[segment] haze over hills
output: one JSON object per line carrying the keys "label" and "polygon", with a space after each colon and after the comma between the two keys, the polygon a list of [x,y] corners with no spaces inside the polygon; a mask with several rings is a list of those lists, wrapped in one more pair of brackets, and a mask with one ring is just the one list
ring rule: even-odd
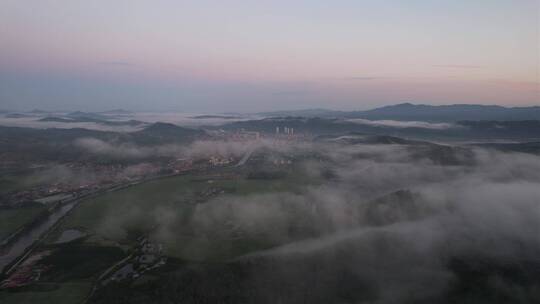
{"label": "haze over hills", "polygon": [[[155,122],[168,123],[169,129],[173,125],[211,129],[223,129],[231,131],[242,129],[270,133],[275,132],[276,128],[286,126],[300,132],[306,132],[310,134],[338,134],[344,132],[358,132],[409,137],[430,140],[434,139],[455,141],[468,140],[516,140],[537,141],[540,136],[540,107],[511,107],[476,105],[447,105],[439,106],[404,103],[363,111],[336,111],[321,109],[315,109],[258,113],[254,115],[190,114],[186,113],[176,116],[172,114],[156,113],[149,117],[144,113],[138,113],[120,110],[97,112],[44,113],[36,111],[4,114],[8,126],[51,127],[61,127],[65,128],[78,127],[86,128],[93,124],[96,129],[103,127],[110,131],[137,131]],[[162,130],[156,133],[174,134],[175,130]],[[145,131],[157,128],[161,128],[159,124]]]}
{"label": "haze over hills", "polygon": [[133,114],[133,112],[122,109],[112,109],[114,110],[110,110],[101,112],[101,114],[121,115],[126,115]]}
{"label": "haze over hills", "polygon": [[11,1],[0,2],[0,304],[508,304],[540,304],[540,85],[538,40],[539,0],[363,1],[173,1]]}
{"label": "haze over hills", "polygon": [[461,121],[453,123],[432,123],[415,121],[411,122],[387,121],[373,121],[361,119],[326,118],[315,117],[311,118],[299,117],[277,117],[257,120],[238,121],[219,127],[228,130],[244,129],[270,133],[275,132],[277,127],[283,131],[283,127],[293,128],[294,132],[320,135],[325,134],[339,134],[345,132],[360,132],[370,134],[389,135],[431,140],[465,141],[472,140],[537,140],[540,136],[540,120],[506,121]]}
{"label": "haze over hills", "polygon": [[[63,290],[83,278],[83,290],[68,290],[78,300],[65,303],[133,303],[174,303],[181,298],[190,303],[279,303],[282,295],[296,300],[284,303],[304,303],[307,297],[310,303],[387,303],[389,281],[403,303],[416,294],[410,303],[461,303],[471,298],[472,303],[492,303],[499,295],[499,286],[491,284],[493,275],[505,284],[504,297],[513,300],[519,298],[508,287],[540,286],[535,228],[540,224],[534,214],[538,199],[540,120],[509,120],[421,121],[373,120],[348,116],[353,112],[340,112],[340,117],[325,116],[321,109],[283,117],[193,115],[154,114],[151,121],[137,122],[148,113],[96,112],[49,113],[5,120],[30,120],[52,126],[62,123],[62,128],[0,127],[0,219],[7,218],[5,227],[0,226],[1,249],[21,248],[20,253],[0,255],[0,266],[3,270],[0,303],[20,303],[19,297],[31,297],[35,303],[43,303],[38,297],[62,299]],[[416,105],[398,105],[365,112],[386,113]],[[45,227],[38,241],[26,237],[33,227]],[[438,280],[430,295],[424,296],[424,281]],[[202,123],[188,129],[180,120],[186,118]],[[48,228],[46,219],[58,215],[61,220]],[[89,123],[109,126],[102,130],[85,127]],[[535,304],[536,292],[523,292]],[[136,124],[127,132],[122,126],[126,124]],[[29,269],[40,270],[38,278]],[[220,125],[206,124],[219,119]],[[455,245],[449,252],[447,243]]]}
{"label": "haze over hills", "polygon": [[524,107],[507,107],[492,105],[457,104],[451,105],[428,105],[422,104],[402,103],[373,109],[365,111],[338,111],[319,109],[312,109],[292,111],[283,111],[258,113],[268,117],[287,116],[320,117],[351,118],[359,118],[373,120],[423,121],[432,122],[450,122],[468,120],[540,120],[540,106]]}
{"label": "haze over hills", "polygon": [[[540,120],[540,106],[520,107],[508,107],[493,105],[460,104],[442,105],[433,105],[406,103],[402,103],[361,111],[342,111],[318,108],[314,109],[289,110],[253,113],[254,114],[242,114],[238,113],[218,114],[214,113],[193,115],[192,118],[199,119],[215,118],[226,119],[237,119],[246,118],[254,115],[261,117],[285,117],[289,116],[298,117],[342,118],[353,119],[382,120],[409,121],[442,122],[475,121],[481,120],[500,121]],[[44,115],[81,120],[99,120],[104,121],[112,119],[124,119],[137,113],[119,108],[114,110],[93,112],[76,111],[67,113],[54,113],[36,110],[26,112],[8,111],[3,111],[4,116],[8,118],[34,117]]]}

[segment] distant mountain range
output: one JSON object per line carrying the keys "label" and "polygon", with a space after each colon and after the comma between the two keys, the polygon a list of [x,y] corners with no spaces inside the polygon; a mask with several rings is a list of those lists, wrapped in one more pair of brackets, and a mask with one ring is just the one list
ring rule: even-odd
{"label": "distant mountain range", "polygon": [[265,112],[255,113],[258,115],[268,117],[284,117],[288,116],[303,117],[339,117],[348,112],[337,111],[325,109],[301,109],[303,110],[280,111]]}
{"label": "distant mountain range", "polygon": [[388,135],[392,136],[428,140],[468,141],[473,140],[515,140],[538,141],[540,137],[540,120],[502,121],[477,120],[473,121],[461,121],[449,123],[424,123],[397,125],[392,123],[386,124],[372,124],[369,120],[359,121],[354,119],[334,118],[324,118],[316,117],[312,118],[300,117],[275,117],[257,120],[239,121],[220,126],[220,128],[231,130],[243,129],[268,133],[274,133],[278,126],[282,131],[284,127],[293,128],[295,133],[318,135],[341,134],[349,132],[358,132],[375,135]]}
{"label": "distant mountain range", "polygon": [[[106,142],[112,145],[135,144],[140,146],[182,144],[187,144],[197,139],[204,139],[206,132],[202,130],[181,127],[167,123],[155,123],[135,132],[123,132],[103,131],[80,128],[71,128],[67,129],[53,128],[44,129],[0,126],[0,155],[6,159],[17,159],[23,161],[79,161],[83,159],[96,158],[105,161],[105,157],[101,155],[93,155],[74,144],[76,140],[83,138],[91,138]],[[131,161],[126,157],[126,162]]]}
{"label": "distant mountain range", "polygon": [[131,119],[131,120],[118,121],[114,121],[99,119],[88,117],[79,117],[71,118],[52,116],[47,116],[38,120],[38,121],[43,122],[48,122],[71,123],[93,123],[112,126],[136,126],[145,125],[145,123],[141,121]]}
{"label": "distant mountain range", "polygon": [[101,114],[112,115],[128,115],[133,114],[133,112],[122,109],[113,109],[115,110],[103,111],[105,112],[100,112]]}
{"label": "distant mountain range", "polygon": [[491,105],[472,105],[466,104],[444,105],[438,106],[406,103],[388,106],[365,111],[338,111],[319,109],[312,109],[292,111],[283,111],[259,113],[257,114],[268,117],[284,117],[288,116],[303,117],[346,118],[356,118],[374,120],[420,121],[433,122],[452,122],[470,120],[506,121],[529,120],[540,120],[540,106],[524,107],[507,107]]}
{"label": "distant mountain range", "polygon": [[[540,120],[540,100],[539,106],[521,107],[508,107],[493,105],[458,104],[448,105],[432,105],[405,103],[381,107],[363,111],[338,111],[318,108],[286,111],[277,111],[254,113],[258,116],[267,117],[340,118],[347,119],[385,120],[406,121],[443,122],[474,121],[507,121]],[[79,120],[99,120],[104,121],[113,118],[122,119],[135,113],[121,109],[99,112],[87,112],[77,111],[61,115],[57,114],[53,116]],[[19,118],[49,115],[54,114],[37,109],[32,111],[24,112],[0,111],[7,118]],[[233,119],[247,116],[241,114],[227,115],[219,114],[193,116],[194,119]]]}
{"label": "distant mountain range", "polygon": [[196,119],[237,119],[242,118],[241,116],[223,115],[196,115],[198,116],[193,116],[189,118]]}

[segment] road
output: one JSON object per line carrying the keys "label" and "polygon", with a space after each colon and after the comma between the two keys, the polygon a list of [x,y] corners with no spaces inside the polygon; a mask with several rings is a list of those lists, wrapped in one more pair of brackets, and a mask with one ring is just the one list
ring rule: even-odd
{"label": "road", "polygon": [[255,148],[250,148],[242,158],[235,166],[238,167],[243,166],[249,159],[255,150]]}

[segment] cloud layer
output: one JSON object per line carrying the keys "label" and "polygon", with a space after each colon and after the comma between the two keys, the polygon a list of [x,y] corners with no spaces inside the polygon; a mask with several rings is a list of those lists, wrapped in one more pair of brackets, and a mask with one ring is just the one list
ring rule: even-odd
{"label": "cloud layer", "polygon": [[[196,204],[188,216],[171,207],[160,207],[150,214],[144,213],[145,221],[160,223],[152,236],[167,246],[178,244],[189,247],[200,243],[202,239],[227,243],[239,239],[263,242],[272,248],[234,257],[230,265],[243,270],[228,279],[246,297],[252,301],[263,303],[277,302],[286,297],[288,302],[320,303],[342,301],[356,303],[443,303],[468,300],[477,303],[492,301],[498,297],[526,303],[538,299],[539,273],[526,265],[539,265],[540,241],[540,158],[534,155],[498,152],[480,149],[471,152],[470,159],[458,165],[442,165],[427,157],[421,157],[408,145],[343,145],[332,143],[319,143],[295,146],[277,147],[267,144],[258,147],[293,156],[315,150],[320,157],[300,163],[297,167],[306,177],[322,179],[323,183],[307,185],[299,192],[266,193],[243,196],[231,194],[219,196],[204,203]],[[197,142],[185,150],[194,155],[216,153],[237,155],[246,149],[224,142]],[[114,231],[123,236],[122,225],[132,223],[140,216],[136,211],[126,213],[114,212],[104,218],[102,233]],[[213,281],[226,274],[206,267],[202,272],[185,272],[202,286],[219,289],[219,284]],[[187,231],[198,241],[194,244],[185,240]],[[210,253],[198,252],[200,259]],[[466,286],[474,288],[475,292],[467,292]],[[229,292],[223,289],[223,297]]]}
{"label": "cloud layer", "polygon": [[457,128],[458,126],[448,123],[433,123],[418,121],[406,121],[384,120],[377,120],[355,119],[350,119],[346,121],[349,121],[355,123],[373,126],[381,127],[408,128],[421,128],[438,130],[442,130],[452,128]]}

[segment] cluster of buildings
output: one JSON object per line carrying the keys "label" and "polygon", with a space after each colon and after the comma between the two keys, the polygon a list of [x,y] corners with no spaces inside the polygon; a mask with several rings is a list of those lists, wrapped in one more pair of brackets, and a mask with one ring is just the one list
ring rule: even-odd
{"label": "cluster of buildings", "polygon": [[143,237],[140,242],[138,247],[128,260],[124,260],[123,264],[107,279],[102,281],[102,285],[106,285],[111,282],[116,282],[128,279],[135,279],[139,277],[144,273],[150,270],[163,266],[166,262],[166,258],[162,252],[162,246],[163,245],[151,242],[145,237]]}
{"label": "cluster of buildings", "polygon": [[172,161],[167,164],[167,170],[174,174],[179,174],[188,171],[198,169],[205,169],[209,167],[213,167],[224,166],[232,164],[237,160],[233,157],[227,157],[219,155],[213,155],[208,158],[203,158],[198,160],[188,159],[179,159]]}
{"label": "cluster of buildings", "polygon": [[198,192],[197,198],[195,202],[197,203],[201,203],[207,201],[209,198],[225,193],[225,189],[220,188],[216,187],[211,187],[199,193]]}
{"label": "cluster of buildings", "polygon": [[275,159],[271,162],[276,166],[292,165],[290,164],[292,164],[292,160],[288,159]]}
{"label": "cluster of buildings", "polygon": [[231,157],[227,158],[228,157],[212,156],[211,156],[208,161],[212,166],[222,166],[230,164],[235,160]]}
{"label": "cluster of buildings", "polygon": [[[289,128],[291,127],[283,126],[281,130],[283,130],[283,132],[282,134],[289,135],[294,135],[294,128]],[[280,132],[280,126],[276,127],[276,135],[280,135],[281,133]]]}
{"label": "cluster of buildings", "polygon": [[174,174],[177,174],[188,171],[193,169],[193,160],[185,158],[179,158],[172,161],[171,161],[167,164],[167,168]]}
{"label": "cluster of buildings", "polygon": [[39,186],[24,190],[20,191],[15,191],[7,193],[0,195],[0,206],[11,207],[15,207],[25,203],[31,202],[37,199],[57,194],[62,192],[61,188],[57,184],[49,186]]}
{"label": "cluster of buildings", "polygon": [[312,139],[312,135],[308,133],[302,132],[297,132],[294,127],[284,126],[276,126],[275,129],[274,137],[280,139],[285,139],[289,141],[293,140],[297,141],[304,140],[308,140]]}
{"label": "cluster of buildings", "polygon": [[215,138],[219,138],[224,139],[230,141],[237,141],[256,140],[260,139],[262,137],[260,132],[254,131],[248,131],[242,128],[233,132],[226,131],[221,129],[220,130],[212,131],[208,131],[208,133],[212,135]]}
{"label": "cluster of buildings", "polygon": [[247,131],[243,129],[242,129],[236,133],[236,137],[239,139],[244,140],[257,140],[261,138],[260,132],[254,131]]}
{"label": "cluster of buildings", "polygon": [[40,279],[42,273],[51,268],[46,265],[38,263],[42,258],[50,254],[50,251],[42,251],[32,255],[28,258],[20,265],[16,269],[13,273],[10,274],[8,278],[0,282],[0,289],[8,289],[21,287],[26,286]]}
{"label": "cluster of buildings", "polygon": [[[47,167],[34,172],[36,176],[51,176],[32,187],[28,187],[23,190],[15,190],[0,195],[0,206],[6,206],[15,207],[25,203],[37,201],[46,204],[55,201],[48,198],[63,194],[69,194],[73,197],[80,196],[115,184],[136,181],[151,176],[155,176],[163,173],[172,172],[178,173],[191,168],[191,162],[174,163],[170,164],[152,163],[148,162],[132,165],[124,165],[114,164],[108,165],[77,162],[79,163],[69,163],[64,165],[67,169],[57,173],[40,172],[40,170],[46,170]],[[66,173],[66,177],[61,175]]]}
{"label": "cluster of buildings", "polygon": [[311,135],[304,133],[299,133],[293,127],[287,126],[276,126],[274,132],[269,132],[263,133],[256,131],[249,131],[242,128],[235,131],[227,131],[222,129],[218,130],[208,131],[213,138],[217,138],[229,141],[237,141],[258,140],[262,138],[277,138],[290,140],[293,139],[309,139]]}

